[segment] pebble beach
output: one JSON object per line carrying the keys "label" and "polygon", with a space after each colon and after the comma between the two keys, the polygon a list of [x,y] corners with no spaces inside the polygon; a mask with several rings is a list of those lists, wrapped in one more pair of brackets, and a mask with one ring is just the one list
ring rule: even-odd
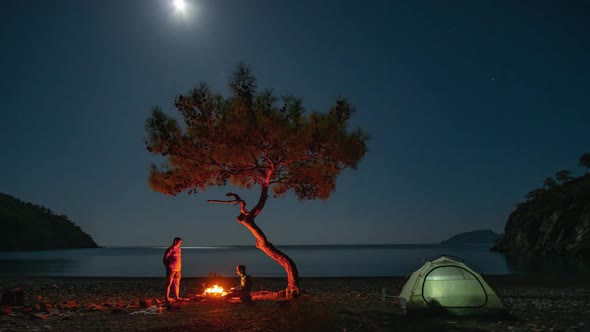
{"label": "pebble beach", "polygon": [[301,278],[301,295],[294,299],[285,299],[280,291],[286,286],[286,278],[254,278],[253,303],[241,303],[237,300],[221,301],[203,297],[203,288],[215,284],[228,288],[239,282],[236,278],[183,278],[181,284],[182,301],[167,305],[163,300],[164,278],[76,278],[52,277],[0,278],[0,286],[3,291],[20,288],[24,296],[24,305],[13,306],[3,305],[0,311],[0,332],[9,331],[590,331],[590,279],[580,275],[559,276],[539,275],[507,276],[484,276],[503,302],[507,310],[504,316],[458,317],[443,315],[407,315],[396,305],[397,297],[405,281],[405,277]]}

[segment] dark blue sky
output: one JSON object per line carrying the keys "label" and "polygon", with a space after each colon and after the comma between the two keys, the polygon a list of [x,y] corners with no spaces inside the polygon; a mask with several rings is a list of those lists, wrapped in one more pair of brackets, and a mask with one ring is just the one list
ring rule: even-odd
{"label": "dark blue sky", "polygon": [[[150,191],[147,182],[149,163],[155,160],[144,148],[144,121],[155,104],[172,113],[173,98],[203,80],[227,95],[227,78],[239,60],[250,64],[259,78],[259,86],[302,97],[307,109],[325,111],[339,95],[347,97],[359,109],[352,122],[371,133],[370,151],[357,170],[344,172],[337,181],[337,190],[328,201],[299,202],[292,196],[269,201],[257,221],[274,244],[428,243],[440,241],[460,232],[486,228],[501,232],[509,214],[527,192],[542,185],[544,178],[566,168],[579,175],[578,156],[590,151],[590,38],[589,6],[587,1],[548,2],[530,1],[365,1],[187,0],[192,10],[184,18],[174,11],[171,0],[97,1],[63,0],[1,0],[0,5],[0,138],[2,142],[0,191],[68,215],[101,245],[167,245],[175,235],[183,236],[185,245],[254,244],[254,237],[235,221],[236,207],[206,203],[206,199],[224,199],[228,188],[216,188],[198,195],[171,197]],[[252,206],[255,194],[237,190]]]}

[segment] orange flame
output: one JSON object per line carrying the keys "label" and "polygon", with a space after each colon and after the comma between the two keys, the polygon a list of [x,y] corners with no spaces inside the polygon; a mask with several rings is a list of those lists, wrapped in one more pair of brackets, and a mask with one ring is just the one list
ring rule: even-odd
{"label": "orange flame", "polygon": [[221,287],[216,284],[212,287],[205,289],[205,294],[208,295],[222,296],[228,294],[224,291],[223,287]]}

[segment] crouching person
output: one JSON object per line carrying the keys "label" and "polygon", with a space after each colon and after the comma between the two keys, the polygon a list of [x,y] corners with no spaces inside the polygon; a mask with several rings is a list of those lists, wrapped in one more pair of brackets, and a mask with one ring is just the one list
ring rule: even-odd
{"label": "crouching person", "polygon": [[240,285],[230,288],[230,293],[226,296],[229,298],[239,297],[242,302],[251,302],[252,300],[251,294],[252,286],[252,280],[250,276],[246,272],[246,267],[243,265],[237,265],[236,268],[236,272],[240,277]]}

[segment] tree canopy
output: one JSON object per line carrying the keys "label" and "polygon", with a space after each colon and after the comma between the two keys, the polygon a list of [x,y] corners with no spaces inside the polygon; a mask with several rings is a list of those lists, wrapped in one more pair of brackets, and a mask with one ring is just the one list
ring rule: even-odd
{"label": "tree canopy", "polygon": [[[562,169],[555,174],[555,179],[551,177],[545,178],[543,187],[529,191],[525,196],[528,201],[537,199],[547,192],[553,191],[554,189],[559,188],[565,185],[576,178],[571,176],[572,172],[568,170]],[[579,166],[590,167],[590,153],[584,153],[579,159]],[[521,206],[520,202],[517,206]]]}
{"label": "tree canopy", "polygon": [[174,105],[182,117],[182,124],[156,106],[145,124],[149,137],[146,143],[148,151],[167,157],[165,163],[159,166],[152,165],[149,183],[154,190],[174,196],[186,189],[191,193],[205,190],[209,187],[229,184],[248,189],[256,185],[270,186],[276,196],[280,196],[291,190],[300,199],[327,199],[334,190],[336,177],[344,168],[355,168],[367,151],[366,142],[369,136],[361,129],[350,131],[346,128],[355,108],[345,99],[340,97],[327,113],[305,112],[301,99],[288,95],[278,96],[270,89],[257,92],[257,81],[249,66],[240,63],[233,74],[230,84],[231,96],[227,97],[214,93],[206,83],[201,83],[186,94],[177,96]]}
{"label": "tree canopy", "polygon": [[586,173],[588,173],[588,171],[590,168],[590,153],[584,153],[579,159],[579,165],[586,168]]}
{"label": "tree canopy", "polygon": [[561,170],[555,174],[556,178],[561,184],[563,184],[567,182],[572,179],[571,176],[572,172],[568,170]]}
{"label": "tree canopy", "polygon": [[551,177],[547,177],[544,181],[545,190],[546,189],[551,189],[557,186],[557,182]]}

